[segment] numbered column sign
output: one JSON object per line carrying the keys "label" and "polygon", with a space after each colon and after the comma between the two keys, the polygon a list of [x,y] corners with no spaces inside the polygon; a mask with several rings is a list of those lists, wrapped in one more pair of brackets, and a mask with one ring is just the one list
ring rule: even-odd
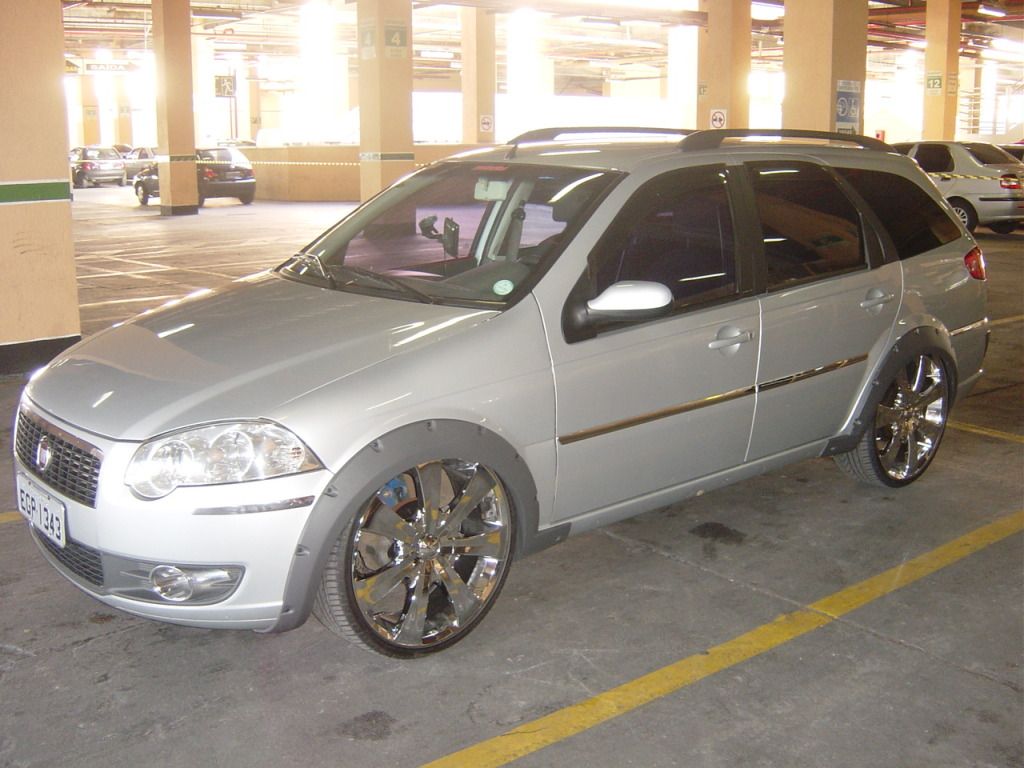
{"label": "numbered column sign", "polygon": [[404,23],[396,22],[386,22],[384,26],[384,34],[385,56],[389,58],[403,58],[407,56],[408,42],[408,28]]}

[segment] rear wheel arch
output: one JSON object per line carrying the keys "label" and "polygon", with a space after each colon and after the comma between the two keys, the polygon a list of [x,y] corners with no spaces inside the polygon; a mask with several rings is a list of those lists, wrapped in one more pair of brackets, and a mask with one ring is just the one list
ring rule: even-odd
{"label": "rear wheel arch", "polygon": [[362,449],[338,471],[315,504],[300,538],[285,586],[281,616],[272,631],[286,631],[302,624],[311,612],[322,574],[335,543],[366,500],[398,474],[419,463],[436,459],[461,459],[481,462],[498,474],[512,501],[515,524],[514,552],[517,558],[563,540],[568,534],[569,526],[565,525],[539,533],[539,507],[536,485],[524,459],[514,447],[498,434],[477,424],[455,420],[438,419],[418,422],[401,427],[380,436]]}
{"label": "rear wheel arch", "polygon": [[[953,350],[948,335],[941,329],[929,326],[919,326],[904,334],[890,349],[889,353],[872,378],[869,392],[853,422],[853,429],[850,434],[838,437],[829,442],[822,455],[833,456],[840,467],[849,474],[860,480],[898,486],[911,482],[923,473],[937,450],[948,415],[954,404],[958,381],[958,371]],[[875,416],[901,371],[923,360],[933,360],[938,366],[937,372],[945,388],[942,429],[935,441],[935,447],[919,471],[904,481],[882,476],[870,444],[875,433]]]}

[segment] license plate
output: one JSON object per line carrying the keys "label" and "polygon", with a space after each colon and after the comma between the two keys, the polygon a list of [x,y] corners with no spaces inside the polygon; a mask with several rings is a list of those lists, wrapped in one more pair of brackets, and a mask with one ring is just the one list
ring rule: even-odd
{"label": "license plate", "polygon": [[242,177],[240,172],[234,171],[229,171],[225,173],[225,178],[233,180],[239,179]]}
{"label": "license plate", "polygon": [[35,485],[24,474],[18,473],[16,477],[18,509],[29,521],[33,526],[61,548],[66,547],[66,516],[64,504]]}

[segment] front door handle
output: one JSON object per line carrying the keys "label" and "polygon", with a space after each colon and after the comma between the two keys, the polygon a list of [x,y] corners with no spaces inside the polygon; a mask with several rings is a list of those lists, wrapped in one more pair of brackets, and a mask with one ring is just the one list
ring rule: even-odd
{"label": "front door handle", "polygon": [[876,313],[880,311],[882,306],[894,300],[896,295],[893,293],[886,293],[877,288],[872,288],[868,293],[863,301],[858,305],[863,309]]}
{"label": "front door handle", "polygon": [[717,337],[708,344],[708,348],[714,350],[719,350],[736,346],[740,344],[750,342],[753,338],[753,333],[748,330],[744,331],[732,326],[726,326],[719,331]]}

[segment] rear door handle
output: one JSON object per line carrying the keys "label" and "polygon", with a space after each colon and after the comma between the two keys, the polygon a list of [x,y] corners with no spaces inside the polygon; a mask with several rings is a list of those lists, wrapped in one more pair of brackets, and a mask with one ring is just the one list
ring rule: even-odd
{"label": "rear door handle", "polygon": [[[738,329],[727,327],[719,331],[719,336],[708,344],[708,348],[714,350],[719,350],[734,346],[751,341],[753,338],[753,334],[750,330],[744,331],[738,331]],[[723,335],[731,332],[736,335]]]}

